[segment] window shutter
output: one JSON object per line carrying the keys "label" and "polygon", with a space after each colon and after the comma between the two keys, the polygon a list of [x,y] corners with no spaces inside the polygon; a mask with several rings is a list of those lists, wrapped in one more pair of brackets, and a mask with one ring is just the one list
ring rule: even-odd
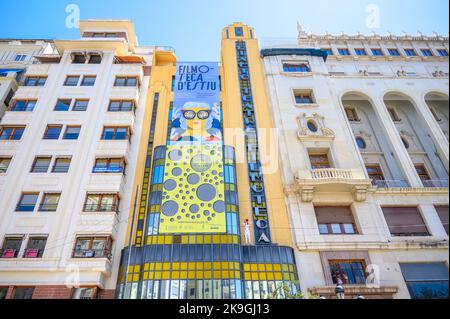
{"label": "window shutter", "polygon": [[319,224],[354,224],[354,220],[352,212],[350,207],[315,207],[315,211],[318,223]]}
{"label": "window shutter", "polygon": [[429,236],[429,232],[419,211],[417,207],[383,207],[382,209],[391,233],[394,236]]}
{"label": "window shutter", "polygon": [[448,235],[449,233],[449,206],[436,206],[436,210],[445,229]]}

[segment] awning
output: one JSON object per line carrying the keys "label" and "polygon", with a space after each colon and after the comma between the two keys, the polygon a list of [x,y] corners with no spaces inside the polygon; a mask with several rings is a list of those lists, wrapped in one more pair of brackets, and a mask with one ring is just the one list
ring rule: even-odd
{"label": "awning", "polygon": [[118,63],[145,63],[145,62],[144,58],[136,56],[116,56],[115,58]]}

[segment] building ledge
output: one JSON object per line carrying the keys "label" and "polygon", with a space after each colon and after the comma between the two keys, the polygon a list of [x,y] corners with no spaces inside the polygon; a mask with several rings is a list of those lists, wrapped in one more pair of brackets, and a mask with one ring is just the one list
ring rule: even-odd
{"label": "building ledge", "polygon": [[[346,299],[353,299],[360,295],[361,295],[368,299],[394,299],[394,295],[398,293],[400,287],[394,286],[384,286],[380,287],[360,286],[348,285],[344,286]],[[322,296],[328,299],[337,299],[335,292],[335,286],[327,286],[325,287],[317,287],[308,289],[309,293]]]}
{"label": "building ledge", "polygon": [[364,242],[360,241],[356,242],[324,242],[326,241],[318,242],[297,242],[296,246],[299,251],[326,251],[330,250],[334,251],[365,250],[402,250],[435,249],[449,249],[449,243],[448,239],[439,240],[435,239],[425,239],[419,240],[390,241],[368,242]]}

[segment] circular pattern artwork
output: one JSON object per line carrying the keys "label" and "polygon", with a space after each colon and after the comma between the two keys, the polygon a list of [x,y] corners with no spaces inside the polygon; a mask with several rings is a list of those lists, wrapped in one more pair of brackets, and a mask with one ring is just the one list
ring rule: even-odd
{"label": "circular pattern artwork", "polygon": [[162,212],[165,216],[170,217],[171,217],[175,216],[178,212],[179,207],[176,201],[168,201],[162,205]]}

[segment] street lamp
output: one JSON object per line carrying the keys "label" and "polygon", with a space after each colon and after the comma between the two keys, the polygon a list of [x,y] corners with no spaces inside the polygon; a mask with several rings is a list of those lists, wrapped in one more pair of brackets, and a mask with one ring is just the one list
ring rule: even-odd
{"label": "street lamp", "polygon": [[345,289],[342,283],[343,282],[339,282],[336,286],[335,291],[335,293],[338,299],[345,299]]}

